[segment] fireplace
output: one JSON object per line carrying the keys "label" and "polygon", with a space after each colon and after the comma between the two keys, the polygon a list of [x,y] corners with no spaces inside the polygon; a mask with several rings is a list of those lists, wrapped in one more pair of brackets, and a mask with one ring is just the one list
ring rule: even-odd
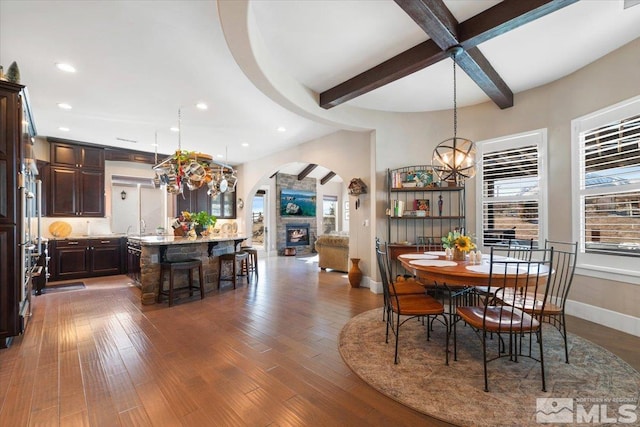
{"label": "fireplace", "polygon": [[308,223],[292,223],[290,224],[286,224],[286,247],[306,246],[310,244],[310,232],[309,234],[310,224]]}

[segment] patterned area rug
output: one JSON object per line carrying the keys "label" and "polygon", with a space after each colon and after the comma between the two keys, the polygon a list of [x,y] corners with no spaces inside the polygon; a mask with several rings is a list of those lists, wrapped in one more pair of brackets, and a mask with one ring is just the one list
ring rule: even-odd
{"label": "patterned area rug", "polygon": [[[390,334],[389,343],[385,345],[385,323],[381,320],[382,308],[363,313],[350,320],[340,333],[339,350],[345,362],[360,378],[385,395],[424,414],[461,426],[541,426],[537,420],[560,421],[560,416],[569,416],[571,420],[580,419],[579,409],[591,410],[595,403],[607,404],[608,417],[616,419],[622,404],[638,405],[640,397],[640,374],[625,362],[605,349],[574,335],[569,336],[569,364],[564,363],[564,348],[560,334],[551,327],[543,329],[547,393],[541,391],[540,364],[530,359],[522,357],[516,364],[504,358],[489,363],[489,392],[484,392],[481,342],[472,329],[458,324],[458,361],[450,360],[449,366],[445,365],[444,342],[444,327],[435,321],[429,342],[426,338],[426,327],[416,319],[411,319],[400,328],[399,365],[394,365],[394,336]],[[572,407],[556,417],[549,405],[555,405],[563,399],[574,399]],[[640,422],[640,407],[632,407],[627,420],[637,419],[633,425]],[[537,398],[546,398],[551,400],[537,402]],[[593,425],[593,420],[584,425]],[[490,346],[498,342],[494,339]]]}

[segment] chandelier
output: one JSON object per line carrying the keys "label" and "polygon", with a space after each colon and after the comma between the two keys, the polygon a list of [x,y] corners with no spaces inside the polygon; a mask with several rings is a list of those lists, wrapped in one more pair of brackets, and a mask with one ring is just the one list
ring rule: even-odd
{"label": "chandelier", "polygon": [[454,103],[454,133],[453,138],[446,139],[437,145],[433,152],[432,161],[433,168],[440,180],[458,183],[475,176],[476,170],[475,155],[476,157],[476,146],[471,140],[457,136],[457,121],[456,76],[456,57],[462,50],[462,46],[453,46],[447,51],[451,56],[453,61]]}
{"label": "chandelier", "polygon": [[216,161],[210,155],[193,151],[182,150],[181,141],[181,109],[178,108],[178,148],[173,155],[152,167],[155,173],[154,182],[156,188],[165,183],[168,194],[183,194],[185,186],[189,191],[197,190],[206,185],[208,187],[207,194],[212,197],[224,192],[234,192],[237,184],[237,172],[232,166]]}

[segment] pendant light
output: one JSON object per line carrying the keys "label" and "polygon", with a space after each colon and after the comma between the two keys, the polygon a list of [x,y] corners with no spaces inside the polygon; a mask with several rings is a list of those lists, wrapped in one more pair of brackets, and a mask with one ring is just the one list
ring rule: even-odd
{"label": "pendant light", "polygon": [[446,139],[437,145],[433,152],[432,161],[433,168],[440,180],[460,185],[467,179],[475,176],[476,170],[475,158],[476,154],[476,146],[470,139],[457,137],[457,104],[456,81],[456,56],[464,50],[461,46],[453,46],[447,51],[451,56],[453,62],[454,104],[453,112],[454,116],[454,129],[453,138]]}

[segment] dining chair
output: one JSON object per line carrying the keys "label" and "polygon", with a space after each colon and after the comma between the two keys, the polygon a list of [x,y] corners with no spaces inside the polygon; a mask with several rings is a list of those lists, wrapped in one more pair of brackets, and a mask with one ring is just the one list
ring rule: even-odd
{"label": "dining chair", "polygon": [[[508,248],[492,247],[490,256],[488,286],[493,292],[483,294],[479,305],[457,307],[456,312],[460,319],[476,331],[482,345],[484,377],[484,390],[489,392],[487,363],[507,356],[516,363],[519,357],[527,357],[539,362],[541,367],[542,391],[546,391],[541,323],[536,315],[528,313],[525,307],[518,308],[518,301],[522,296],[543,294],[543,298],[531,302],[543,312],[549,287],[545,286],[553,263],[553,249],[532,249],[528,261],[507,256]],[[457,337],[457,322],[453,322],[454,344]],[[493,348],[490,355],[488,345],[495,341],[497,349]],[[494,341],[489,338],[495,333],[499,339]],[[513,304],[503,303],[511,298]],[[533,351],[537,342],[538,354]],[[454,345],[454,358],[457,350]]]}
{"label": "dining chair", "polygon": [[418,318],[427,318],[427,339],[429,341],[432,324],[432,319],[437,320],[445,326],[445,362],[448,366],[449,356],[449,330],[447,317],[445,314],[444,305],[431,296],[424,293],[420,294],[399,294],[395,283],[389,279],[388,267],[388,263],[385,259],[385,253],[377,241],[376,253],[378,266],[382,280],[385,304],[384,311],[386,323],[385,343],[388,343],[389,333],[390,328],[395,336],[395,348],[394,363],[398,364],[398,355],[400,327],[405,323],[411,319]]}
{"label": "dining chair", "polygon": [[[426,292],[425,287],[411,276],[407,275],[401,276],[397,276],[394,280],[391,276],[391,264],[388,256],[387,245],[380,242],[379,238],[376,237],[375,241],[376,251],[381,253],[386,267],[386,277],[389,282],[394,282],[394,292],[400,295],[422,295]],[[384,299],[383,314],[383,322],[386,318],[386,311],[389,306],[385,295]],[[381,276],[383,273],[381,270],[380,272]]]}
{"label": "dining chair", "polygon": [[[568,294],[570,290],[574,274],[578,248],[578,242],[569,242],[545,240],[545,249],[553,248],[553,254],[552,273],[547,281],[547,289],[546,302],[543,309],[538,308],[541,306],[537,303],[543,296],[541,295],[527,295],[526,298],[517,300],[518,306],[529,313],[535,315],[541,320],[554,326],[560,333],[564,341],[565,357],[565,362],[569,364],[565,314],[565,306]],[[515,302],[508,299],[506,302],[512,304]]]}
{"label": "dining chair", "polygon": [[526,243],[514,242],[513,240],[509,240],[508,245],[508,250],[506,256],[523,260],[528,260],[531,256],[531,251],[533,248],[534,243],[534,239],[532,238],[528,240],[527,239]]}
{"label": "dining chair", "polygon": [[572,284],[575,271],[578,249],[578,242],[569,242],[545,240],[545,248],[553,248],[554,257],[552,266],[554,273],[550,279],[547,286],[549,287],[547,299],[542,315],[542,319],[557,328],[564,340],[565,354],[565,361],[569,364],[565,312],[565,307],[567,298]]}

